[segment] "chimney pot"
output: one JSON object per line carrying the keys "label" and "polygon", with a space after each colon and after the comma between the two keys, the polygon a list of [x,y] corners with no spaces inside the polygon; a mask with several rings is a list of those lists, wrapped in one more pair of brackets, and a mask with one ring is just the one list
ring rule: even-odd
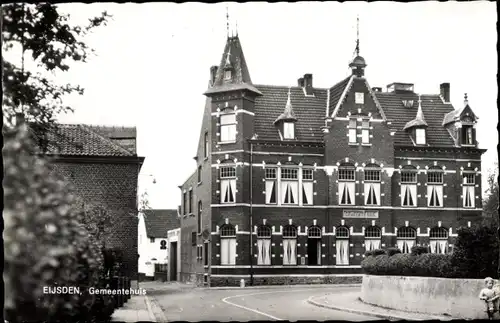
{"label": "chimney pot", "polygon": [[382,92],[382,88],[380,87],[374,87],[373,86],[372,91],[377,92]]}
{"label": "chimney pot", "polygon": [[304,86],[307,95],[312,95],[313,93],[313,75],[311,74],[305,74],[304,77]]}
{"label": "chimney pot", "polygon": [[440,94],[443,98],[444,101],[448,103],[449,101],[450,103],[450,83],[443,83],[441,84],[440,85]]}
{"label": "chimney pot", "polygon": [[216,75],[218,70],[218,66],[212,66],[210,69],[210,80],[212,86],[215,82]]}
{"label": "chimney pot", "polygon": [[298,81],[298,86],[300,87],[304,87],[304,78],[299,78]]}

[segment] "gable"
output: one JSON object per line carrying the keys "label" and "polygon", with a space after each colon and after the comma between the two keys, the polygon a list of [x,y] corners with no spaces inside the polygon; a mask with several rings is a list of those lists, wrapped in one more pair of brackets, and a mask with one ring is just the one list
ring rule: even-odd
{"label": "gable", "polygon": [[[381,106],[368,84],[365,78],[352,77],[346,86],[342,94],[332,115],[332,117],[346,117],[350,114],[355,115],[359,114],[358,110],[365,115],[371,114],[374,119],[385,119],[385,115]],[[357,102],[358,97],[363,100]]]}
{"label": "gable", "polygon": [[180,227],[180,221],[177,214],[177,210],[172,210],[168,209],[166,210],[152,209],[143,211],[144,215],[144,219],[147,237],[160,238],[167,238],[169,230],[175,229]]}

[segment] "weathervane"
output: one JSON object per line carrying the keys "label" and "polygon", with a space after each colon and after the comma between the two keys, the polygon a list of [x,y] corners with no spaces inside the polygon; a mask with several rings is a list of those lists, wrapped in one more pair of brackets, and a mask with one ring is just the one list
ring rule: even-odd
{"label": "weathervane", "polygon": [[226,11],[227,27],[227,36],[229,39],[229,19],[228,8],[226,5]]}
{"label": "weathervane", "polygon": [[356,49],[356,55],[359,56],[360,49],[359,42],[359,14],[357,17],[357,32]]}

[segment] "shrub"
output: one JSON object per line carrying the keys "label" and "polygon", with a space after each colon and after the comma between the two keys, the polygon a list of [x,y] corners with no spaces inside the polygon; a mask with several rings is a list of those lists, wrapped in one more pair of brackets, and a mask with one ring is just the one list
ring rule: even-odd
{"label": "shrub", "polygon": [[401,250],[397,248],[387,248],[386,251],[386,253],[389,257],[394,255],[396,254],[400,254],[401,252]]}
{"label": "shrub", "polygon": [[428,247],[420,246],[413,246],[411,249],[411,254],[417,256],[423,254],[429,253],[429,249]]}
{"label": "shrub", "polygon": [[499,246],[496,228],[485,226],[477,226],[469,228],[460,228],[458,231],[458,236],[452,256],[451,263],[453,277],[460,278],[471,278],[498,277],[498,271]]}
{"label": "shrub", "polygon": [[[386,267],[385,271],[387,272],[386,275],[398,275],[407,276],[412,274],[412,266],[415,259],[415,255],[399,253],[389,257]],[[383,270],[383,268],[380,269]]]}
{"label": "shrub", "polygon": [[[79,213],[74,207],[75,198],[70,194],[63,179],[53,175],[46,161],[31,155],[33,146],[29,140],[26,126],[4,132],[4,146],[3,150],[4,162],[4,247],[5,315],[7,320],[12,322],[29,321],[72,321],[77,320],[90,321],[95,315],[91,312],[95,298],[86,292],[88,287],[96,285],[99,281],[99,273],[102,267],[102,256],[97,244],[82,225],[78,223]],[[82,294],[44,294],[43,287],[70,286],[80,287]]]}
{"label": "shrub", "polygon": [[386,254],[385,250],[381,249],[376,249],[374,250],[366,251],[365,253],[365,257],[374,256],[382,255]]}

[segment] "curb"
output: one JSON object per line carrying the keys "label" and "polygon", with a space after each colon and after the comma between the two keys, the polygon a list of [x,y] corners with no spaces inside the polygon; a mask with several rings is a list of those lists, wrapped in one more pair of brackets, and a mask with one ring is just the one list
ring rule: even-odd
{"label": "curb", "polygon": [[[414,313],[408,313],[409,316],[404,317],[404,316],[395,315],[391,314],[384,314],[376,313],[369,311],[357,310],[339,306],[322,304],[315,301],[312,299],[319,296],[313,296],[308,298],[307,302],[312,305],[319,307],[325,308],[347,312],[351,313],[375,317],[384,319],[393,320],[410,320],[414,321],[429,320],[452,320],[453,318],[442,317],[429,315],[427,318],[419,318],[417,319],[409,317]],[[419,313],[415,313],[413,314],[422,315]],[[357,298],[357,300],[361,301],[361,299]]]}
{"label": "curb", "polygon": [[157,301],[154,297],[151,297],[151,299],[146,295],[144,295],[148,309],[149,315],[152,322],[167,322],[167,320],[165,316],[163,311]]}
{"label": "curb", "polygon": [[338,288],[347,287],[360,287],[362,284],[316,284],[312,285],[304,284],[298,284],[294,285],[273,285],[253,286],[237,287],[239,286],[210,287],[199,287],[199,289],[206,290],[234,290],[257,289],[266,289],[287,288],[291,289],[296,288],[305,288],[305,287],[309,288],[340,287]]}

